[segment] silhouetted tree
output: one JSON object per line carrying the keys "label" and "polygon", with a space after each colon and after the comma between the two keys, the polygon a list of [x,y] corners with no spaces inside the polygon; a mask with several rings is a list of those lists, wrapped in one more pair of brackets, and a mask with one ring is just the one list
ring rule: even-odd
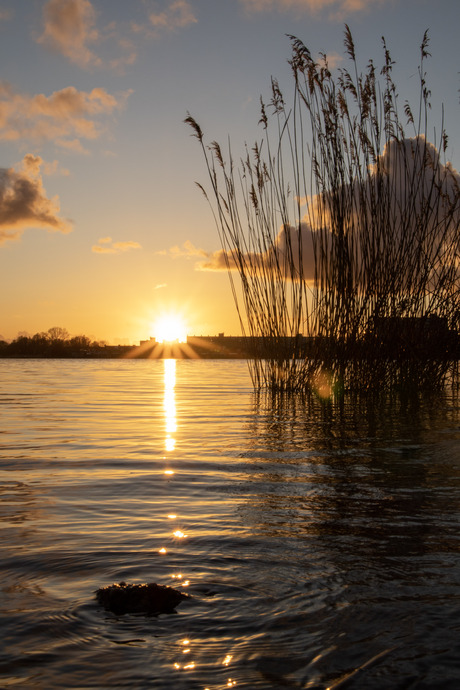
{"label": "silhouetted tree", "polygon": [[48,330],[48,336],[50,340],[54,342],[57,341],[64,341],[69,338],[69,334],[66,328],[59,327],[53,327]]}

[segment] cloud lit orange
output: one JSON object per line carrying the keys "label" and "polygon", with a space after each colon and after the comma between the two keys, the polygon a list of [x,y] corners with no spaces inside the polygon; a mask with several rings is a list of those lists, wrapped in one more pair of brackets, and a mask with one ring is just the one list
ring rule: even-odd
{"label": "cloud lit orange", "polygon": [[31,95],[17,92],[11,84],[0,82],[0,140],[9,141],[23,140],[34,141],[54,140],[58,145],[65,146],[66,142],[75,148],[75,140],[82,138],[90,140],[98,139],[104,130],[104,125],[97,119],[101,116],[109,115],[123,106],[130,93],[129,91],[116,97],[107,92],[104,88],[97,87],[87,92],[78,90],[74,87],[70,86],[54,92],[49,96],[42,94]]}
{"label": "cloud lit orange", "polygon": [[113,254],[118,254],[127,251],[131,249],[138,249],[142,247],[138,242],[134,241],[121,241],[113,242],[111,237],[107,237],[99,239],[98,244],[92,247],[92,253]]}

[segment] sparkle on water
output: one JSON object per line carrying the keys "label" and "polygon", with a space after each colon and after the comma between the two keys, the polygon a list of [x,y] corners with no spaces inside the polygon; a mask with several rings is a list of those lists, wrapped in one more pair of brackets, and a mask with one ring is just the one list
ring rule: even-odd
{"label": "sparkle on water", "polygon": [[[1,613],[0,687],[160,687],[165,690],[221,690],[229,686],[256,689],[349,687],[379,690],[397,687],[460,688],[459,587],[459,525],[460,519],[459,402],[453,393],[334,404],[327,379],[318,381],[318,393],[310,402],[294,398],[274,398],[253,392],[245,362],[167,360],[83,361],[0,360],[0,425]],[[95,589],[119,581],[130,583],[153,582],[186,591],[191,596],[177,607],[177,614],[116,616],[97,606]]]}

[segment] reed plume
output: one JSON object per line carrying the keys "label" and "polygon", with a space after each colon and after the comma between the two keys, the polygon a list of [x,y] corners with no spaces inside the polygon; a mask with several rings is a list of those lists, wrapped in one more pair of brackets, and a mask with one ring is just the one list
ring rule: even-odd
{"label": "reed plume", "polygon": [[[332,74],[325,54],[315,61],[303,42],[290,35],[292,52],[290,61],[295,87],[292,102],[288,107],[277,81],[272,79],[270,101],[261,105],[262,140],[247,148],[237,168],[230,147],[224,152],[216,141],[206,146],[201,128],[189,114],[186,120],[203,149],[212,194],[199,185],[212,207],[243,331],[253,338],[258,348],[249,366],[254,384],[277,391],[361,389],[399,385],[440,386],[458,356],[458,329],[460,316],[459,265],[460,177],[445,159],[448,138],[442,121],[438,141],[428,142],[429,91],[425,71],[429,41],[426,32],[421,43],[419,68],[420,94],[416,109],[405,101],[401,120],[397,90],[392,75],[394,63],[383,38],[383,63],[379,71],[371,59],[364,72],[359,73],[353,36],[346,25],[344,43],[349,65]],[[240,285],[233,283],[234,270],[239,273]]]}

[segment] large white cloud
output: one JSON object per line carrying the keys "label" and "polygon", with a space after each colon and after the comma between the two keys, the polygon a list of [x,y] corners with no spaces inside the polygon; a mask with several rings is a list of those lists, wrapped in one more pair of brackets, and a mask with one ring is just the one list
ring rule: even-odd
{"label": "large white cloud", "polygon": [[[362,268],[364,254],[371,263],[380,259],[382,247],[375,247],[375,256],[364,245],[370,236],[372,223],[380,223],[378,235],[383,242],[382,233],[386,232],[393,247],[393,258],[407,246],[408,238],[416,239],[420,250],[425,252],[425,260],[431,265],[442,260],[447,239],[454,238],[454,244],[460,251],[460,175],[449,163],[445,165],[440,162],[438,150],[421,136],[401,142],[392,141],[386,147],[363,184],[348,184],[336,191],[346,202],[348,217],[343,226],[348,235],[356,272]],[[283,225],[271,244],[262,251],[242,252],[237,259],[232,251],[220,250],[209,255],[198,267],[202,270],[237,270],[239,261],[243,261],[245,269],[264,271],[276,270],[277,274],[297,279],[300,274],[305,281],[312,282],[315,277],[315,246],[321,232],[323,246],[327,243],[332,257],[335,239],[331,214],[334,204],[327,194],[309,199],[308,211],[299,226]],[[380,199],[385,215],[379,219],[369,211],[373,202],[378,212],[379,181],[384,177],[391,196]],[[426,226],[418,228],[421,219],[426,220]],[[452,244],[447,257],[452,261]],[[401,266],[405,265],[405,257],[401,255]]]}

